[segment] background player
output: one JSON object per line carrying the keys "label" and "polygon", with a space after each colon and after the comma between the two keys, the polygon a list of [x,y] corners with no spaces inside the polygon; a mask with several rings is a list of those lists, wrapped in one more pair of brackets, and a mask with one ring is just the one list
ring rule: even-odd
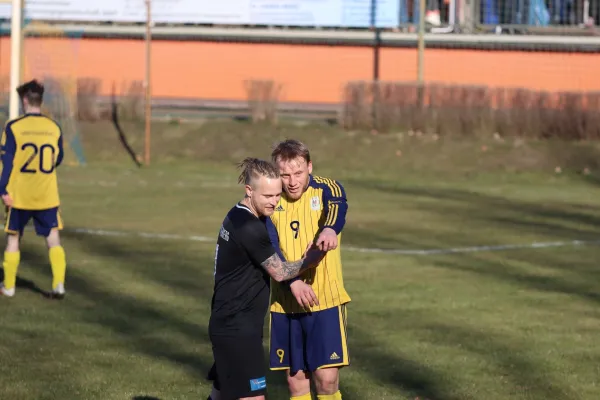
{"label": "background player", "polygon": [[277,232],[271,235],[273,242],[280,246],[283,257],[288,260],[296,260],[301,256],[303,248],[313,242],[322,250],[328,253],[316,268],[306,272],[290,283],[272,282],[270,357],[270,369],[286,369],[291,398],[295,400],[311,400],[310,379],[314,381],[319,400],[338,400],[342,398],[339,389],[339,367],[349,365],[346,328],[346,305],[350,300],[343,284],[339,244],[348,206],[344,189],[338,181],[312,176],[312,164],[308,148],[301,141],[287,140],[278,144],[272,153],[273,162],[279,166],[284,192],[272,218]]}
{"label": "background player", "polygon": [[58,230],[62,229],[62,223],[59,213],[59,198],[56,169],[63,159],[63,142],[61,130],[56,122],[41,114],[44,91],[44,87],[34,79],[17,88],[25,114],[19,118],[10,121],[6,124],[2,137],[2,173],[0,177],[0,193],[7,212],[5,228],[7,234],[7,243],[4,255],[4,281],[0,289],[0,294],[10,297],[14,296],[17,272],[20,259],[19,241],[25,227],[33,217],[36,233],[46,238],[53,278],[51,298],[63,299],[65,292],[64,284],[66,269],[66,259],[64,250],[61,244]]}
{"label": "background player", "polygon": [[269,306],[269,276],[278,283],[297,276],[308,268],[316,266],[323,256],[322,252],[315,248],[309,250],[296,261],[284,263],[276,252],[271,242],[266,225],[269,216],[273,214],[281,195],[282,185],[277,168],[269,162],[252,158],[248,158],[241,163],[240,183],[245,183],[245,197],[229,211],[222,224],[218,238],[215,257],[215,281],[209,329],[216,369],[211,375],[215,378],[212,400],[263,399],[266,392],[266,364],[263,353],[262,340],[264,318]]}

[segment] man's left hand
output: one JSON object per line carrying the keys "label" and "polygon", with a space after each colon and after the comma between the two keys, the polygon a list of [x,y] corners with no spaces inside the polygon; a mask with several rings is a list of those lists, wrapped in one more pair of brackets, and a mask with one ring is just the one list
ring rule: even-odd
{"label": "man's left hand", "polygon": [[316,242],[316,246],[321,250],[326,252],[332,250],[336,249],[338,245],[338,238],[336,232],[331,228],[325,228],[321,233],[318,238]]}
{"label": "man's left hand", "polygon": [[8,194],[6,194],[1,196],[3,202],[5,206],[10,207],[12,207],[13,202],[11,196]]}

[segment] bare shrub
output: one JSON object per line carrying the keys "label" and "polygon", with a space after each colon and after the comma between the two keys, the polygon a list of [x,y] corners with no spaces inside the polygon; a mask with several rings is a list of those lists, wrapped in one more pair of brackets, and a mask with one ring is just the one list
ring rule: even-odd
{"label": "bare shrub", "polygon": [[99,101],[100,88],[102,83],[100,79],[94,78],[79,78],[77,81],[77,114],[79,121],[88,121],[92,122],[96,121],[100,118]]}
{"label": "bare shrub", "polygon": [[585,109],[587,117],[587,121],[586,130],[588,139],[600,139],[600,92],[590,92],[586,94],[585,103]]}
{"label": "bare shrub", "polygon": [[272,80],[250,80],[245,82],[245,87],[247,95],[248,104],[251,114],[251,118],[254,123],[263,121],[272,124],[277,124],[277,112],[282,90],[282,85]]}
{"label": "bare shrub", "polygon": [[600,92],[585,93],[575,92],[565,92],[557,93],[516,88],[492,88],[481,86],[447,85],[436,83],[422,86],[413,82],[376,82],[359,81],[348,83],[344,89],[344,98],[341,120],[346,129],[376,129],[380,131],[387,131],[393,128],[449,135],[473,135],[498,133],[503,136],[518,136],[532,138],[543,138],[556,137],[569,140],[586,140],[600,138]]}
{"label": "bare shrub", "polygon": [[140,80],[135,80],[133,81],[126,81],[121,83],[121,93],[119,101],[119,115],[122,120],[129,121],[143,121],[145,112],[144,110],[145,92],[144,82]]}
{"label": "bare shrub", "polygon": [[348,82],[344,87],[342,115],[341,118],[342,126],[348,129],[368,129],[372,127],[372,112],[370,82],[362,81]]}

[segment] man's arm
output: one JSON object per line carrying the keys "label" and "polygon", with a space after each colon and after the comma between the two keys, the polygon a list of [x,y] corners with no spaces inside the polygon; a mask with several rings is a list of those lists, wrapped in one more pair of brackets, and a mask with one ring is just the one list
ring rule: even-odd
{"label": "man's arm", "polygon": [[333,180],[326,179],[320,184],[324,185],[322,199],[324,206],[325,218],[325,222],[321,232],[318,237],[316,243],[317,247],[323,251],[328,251],[336,249],[338,245],[338,236],[341,232],[346,222],[346,215],[348,207],[345,191],[342,185],[338,182]]}
{"label": "man's arm", "polygon": [[[284,263],[286,260],[282,253],[280,245],[278,233],[275,226],[270,218],[268,218],[266,224],[269,235],[271,239],[271,242],[277,254]],[[301,279],[297,276],[286,282],[288,286],[295,281]]]}
{"label": "man's arm", "polygon": [[283,261],[279,256],[274,248],[266,226],[257,220],[256,222],[247,223],[240,231],[240,241],[246,250],[251,259],[258,265],[265,269],[267,272],[275,281],[280,282],[294,278],[306,270],[317,265],[324,254],[316,249],[309,250],[301,260],[290,262]]}
{"label": "man's arm", "polygon": [[13,166],[14,157],[16,152],[16,144],[13,132],[10,125],[7,125],[4,131],[2,142],[2,164],[3,166],[2,173],[0,176],[0,195],[5,196],[7,193],[6,188],[9,182]]}
{"label": "man's arm", "polygon": [[283,262],[276,253],[264,261],[261,265],[275,281],[282,282],[294,278],[298,276],[308,269],[316,267],[322,258],[323,253],[314,249],[310,249],[302,260],[290,262]]}
{"label": "man's arm", "polygon": [[323,191],[323,202],[326,213],[325,223],[323,228],[331,228],[336,234],[340,234],[346,222],[346,216],[348,208],[347,200],[345,191],[342,185],[338,181],[332,180],[327,180],[325,189]]}
{"label": "man's arm", "polygon": [[62,130],[61,132],[58,141],[58,155],[56,160],[55,167],[57,167],[62,163],[64,155],[63,139]]}

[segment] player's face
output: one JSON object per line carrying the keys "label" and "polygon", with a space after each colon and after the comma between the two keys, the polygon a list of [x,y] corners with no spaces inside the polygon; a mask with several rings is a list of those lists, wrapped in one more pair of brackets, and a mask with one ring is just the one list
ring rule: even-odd
{"label": "player's face", "polygon": [[260,216],[271,216],[274,212],[275,208],[279,202],[282,190],[282,184],[280,179],[272,179],[263,176],[258,179],[251,188],[247,188],[247,193],[250,197],[254,209],[258,214]]}
{"label": "player's face", "polygon": [[277,162],[280,172],[283,189],[291,200],[296,200],[300,198],[307,187],[309,182],[309,176],[312,172],[312,162],[307,162],[303,157],[299,157],[288,161],[279,161]]}

